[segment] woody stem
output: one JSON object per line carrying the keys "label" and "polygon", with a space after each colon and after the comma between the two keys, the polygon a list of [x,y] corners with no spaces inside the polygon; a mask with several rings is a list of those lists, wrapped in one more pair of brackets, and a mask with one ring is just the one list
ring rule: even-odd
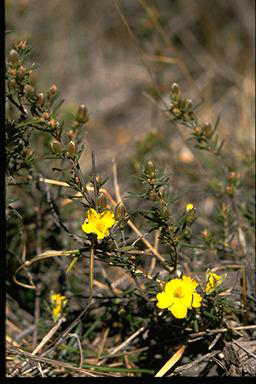
{"label": "woody stem", "polygon": [[89,279],[89,301],[88,305],[90,305],[92,301],[93,282],[94,270],[94,244],[93,239],[91,243],[90,256],[90,262]]}

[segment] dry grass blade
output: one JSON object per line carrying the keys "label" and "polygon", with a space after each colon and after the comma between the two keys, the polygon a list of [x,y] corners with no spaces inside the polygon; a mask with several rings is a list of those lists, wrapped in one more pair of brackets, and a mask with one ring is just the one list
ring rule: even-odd
{"label": "dry grass blade", "polygon": [[190,368],[204,360],[209,359],[221,352],[220,350],[217,350],[202,356],[195,360],[190,363],[186,364],[182,365],[184,366],[177,367],[172,375],[174,375],[174,373],[177,373],[182,372]]}
{"label": "dry grass blade", "polygon": [[180,360],[185,350],[185,345],[182,345],[178,350],[164,365],[156,374],[155,377],[162,377]]}
{"label": "dry grass blade", "polygon": [[65,369],[68,370],[80,373],[81,376],[88,376],[92,377],[103,376],[116,376],[112,373],[111,375],[106,373],[101,372],[96,374],[94,374],[83,368],[76,367],[71,365],[67,363],[61,362],[41,356],[35,356],[31,353],[16,349],[8,347],[9,353],[12,354],[23,356],[29,358],[32,362],[34,359],[34,361],[52,365],[54,367],[60,367]]}
{"label": "dry grass blade", "polygon": [[18,267],[14,273],[13,278],[13,279],[16,284],[29,289],[36,289],[36,287],[33,283],[31,280],[31,285],[26,284],[21,282],[17,280],[17,277],[16,277],[19,272],[25,268],[30,267],[34,262],[41,261],[48,258],[55,257],[67,256],[71,256],[77,253],[80,253],[78,249],[74,250],[66,251],[58,251],[52,250],[46,251],[41,254],[36,256],[30,260],[26,260],[22,265]]}
{"label": "dry grass blade", "polygon": [[[58,330],[64,320],[65,320],[62,316],[57,322],[51,329],[44,337],[39,344],[33,351],[32,354],[33,356],[37,354],[43,347],[52,337],[56,332]],[[29,361],[25,361],[22,365],[21,369],[22,368],[26,369],[25,368],[28,362]],[[11,374],[14,376],[17,374],[18,370],[16,370]]]}

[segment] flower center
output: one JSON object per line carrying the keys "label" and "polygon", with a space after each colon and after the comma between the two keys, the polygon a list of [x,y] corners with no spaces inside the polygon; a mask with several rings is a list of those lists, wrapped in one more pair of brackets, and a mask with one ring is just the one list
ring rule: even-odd
{"label": "flower center", "polygon": [[178,287],[174,292],[174,297],[178,298],[182,298],[184,295],[182,291],[182,287]]}
{"label": "flower center", "polygon": [[98,231],[103,232],[104,230],[104,222],[99,220],[96,224],[96,225]]}

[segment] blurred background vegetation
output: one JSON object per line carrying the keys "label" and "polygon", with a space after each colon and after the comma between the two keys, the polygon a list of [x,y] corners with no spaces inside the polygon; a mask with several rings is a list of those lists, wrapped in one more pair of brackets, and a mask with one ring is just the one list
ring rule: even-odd
{"label": "blurred background vegetation", "polygon": [[[66,100],[65,109],[74,113],[77,103],[86,103],[91,116],[87,137],[91,147],[97,152],[97,163],[104,168],[109,167],[109,162],[114,154],[122,160],[124,156],[129,156],[135,142],[143,137],[146,132],[166,126],[171,129],[164,119],[157,106],[153,105],[142,93],[153,87],[151,79],[134,42],[130,37],[118,13],[114,2],[110,0],[81,1],[59,0],[39,2],[31,0],[6,0],[6,29],[13,31],[7,39],[28,39],[33,47],[31,59],[40,65],[39,86],[44,87],[55,83]],[[240,154],[254,148],[254,45],[255,39],[254,0],[220,1],[189,0],[132,1],[120,1],[123,13],[145,56],[143,60],[153,73],[156,83],[160,86],[163,96],[168,97],[171,83],[176,82],[186,91],[186,96],[204,102],[201,107],[202,115],[210,121],[221,114],[221,131],[226,137],[230,151],[235,151],[235,141],[239,142]],[[177,157],[184,154],[182,145],[172,133],[171,148]]]}
{"label": "blurred background vegetation", "polygon": [[[213,123],[220,117],[218,132],[224,140],[223,152],[229,170],[239,172],[241,179],[241,193],[248,204],[242,207],[253,224],[253,205],[255,171],[254,164],[255,142],[255,2],[251,0],[112,0],[46,0],[42,2],[34,0],[5,0],[6,36],[7,51],[14,40],[28,40],[32,47],[30,61],[39,66],[35,74],[38,89],[45,90],[55,83],[65,100],[59,117],[66,121],[67,131],[79,104],[86,104],[90,117],[84,132],[84,150],[79,161],[85,177],[91,173],[91,149],[95,152],[97,169],[102,176],[109,177],[105,187],[115,196],[111,158],[116,158],[120,188],[126,202],[131,189],[139,189],[138,181],[131,176],[140,173],[144,161],[153,160],[164,167],[169,178],[170,190],[174,195],[183,195],[177,203],[177,210],[182,210],[186,202],[193,202],[200,213],[194,228],[197,235],[206,227],[210,227],[209,217],[216,215],[216,201],[219,197],[216,179],[221,171],[214,159],[193,148],[188,129],[181,125],[178,130],[163,111],[170,103],[170,89],[173,82],[178,83],[185,97],[198,104],[197,112],[203,121]],[[7,230],[7,240],[10,252],[7,257],[8,270],[7,329],[17,342],[22,340],[27,346],[42,338],[53,323],[47,323],[46,308],[34,340],[22,338],[22,330],[33,324],[35,313],[35,293],[16,286],[11,278],[20,261],[15,249],[21,254],[25,243],[28,257],[46,249],[69,249],[74,247],[71,239],[65,236],[50,218],[52,212],[43,209],[44,202],[33,189],[28,199],[20,188],[17,201],[13,205],[24,218],[22,229],[10,220]],[[118,300],[107,313],[104,328],[96,322],[93,310],[86,319],[87,325],[78,331],[97,348],[103,336],[110,339],[110,345],[123,341],[141,325],[139,318],[126,319],[121,310]],[[82,272],[76,269],[66,288],[64,282],[66,263],[46,261],[33,270],[33,278],[41,282],[42,297],[46,303],[49,287],[57,290],[62,285],[78,299],[71,304],[72,320],[83,309],[79,299],[86,290],[81,285]],[[200,255],[193,251],[193,257],[185,256],[183,268],[199,272],[224,261],[231,263],[239,259],[220,252]],[[44,177],[59,178],[52,169],[55,163],[49,158],[42,162],[48,142],[46,136],[33,138],[37,151],[36,168]],[[160,350],[153,344],[149,354],[135,361],[134,367],[159,369],[167,356],[159,356]],[[246,238],[248,254],[243,262],[248,272],[249,290],[254,290],[253,234],[251,228]],[[73,212],[73,205],[67,205],[61,214],[66,221],[72,216],[69,224],[74,231],[80,231],[81,211]],[[96,277],[100,280],[102,273],[105,283],[123,277],[122,272],[97,266]],[[70,342],[69,348],[58,352],[63,361],[71,361],[76,344]],[[127,204],[136,219],[138,204],[134,198]],[[57,188],[53,193],[57,202],[68,196]],[[208,369],[207,375],[214,375],[217,371]],[[139,313],[139,300],[133,313]],[[251,311],[248,325],[254,319]],[[110,329],[109,335],[104,335],[104,329]],[[150,268],[150,263],[146,261],[143,267]],[[195,369],[190,375],[199,374]],[[210,177],[206,184],[205,174]],[[241,227],[246,232],[247,224]]]}

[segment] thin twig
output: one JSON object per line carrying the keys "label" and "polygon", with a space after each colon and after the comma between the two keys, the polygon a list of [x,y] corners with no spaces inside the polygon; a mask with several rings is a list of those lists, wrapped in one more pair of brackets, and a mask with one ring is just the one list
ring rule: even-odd
{"label": "thin twig", "polygon": [[[33,351],[32,354],[33,356],[37,354],[43,347],[52,337],[56,332],[58,330],[64,320],[65,320],[62,316],[57,322],[51,329],[44,337],[39,344]],[[27,366],[29,361],[25,361],[20,368],[15,369],[12,374],[14,376],[18,373],[20,369],[24,368],[24,370]]]}
{"label": "thin twig", "polygon": [[[96,375],[91,373],[87,370],[82,368],[76,367],[67,363],[62,362],[55,360],[43,357],[44,356],[35,356],[28,352],[18,349],[10,348],[9,346],[9,352],[12,352],[16,354],[23,355],[31,360],[38,361],[42,363],[44,363],[52,365],[55,367],[60,367],[73,371],[75,371],[81,374],[87,374],[85,375],[90,376],[95,377],[100,375],[98,374]],[[109,374],[101,372],[102,377],[103,376],[110,376]],[[13,377],[13,374],[9,375]],[[115,376],[112,373],[111,376]]]}
{"label": "thin twig", "polygon": [[[145,239],[143,234],[136,227],[131,220],[128,220],[128,224],[133,230],[141,239],[152,252],[157,259],[163,263],[163,267],[169,272],[172,273],[174,269],[170,267],[166,262],[163,256],[161,256],[151,244]],[[117,175],[117,168],[115,160],[113,158],[113,174],[115,190],[117,201],[123,204],[120,191]]]}
{"label": "thin twig", "polygon": [[171,375],[168,375],[168,377],[172,376],[176,373],[179,373],[191,368],[195,365],[199,364],[202,361],[206,359],[210,359],[214,356],[221,352],[222,351],[218,350],[210,353],[208,353],[202,356],[190,363],[185,364],[176,368]]}
{"label": "thin twig", "polygon": [[140,328],[132,335],[126,340],[118,346],[111,351],[110,354],[112,356],[116,354],[119,351],[124,348],[128,346],[133,339],[134,339],[141,333],[145,330],[145,327],[143,326]]}
{"label": "thin twig", "polygon": [[70,338],[71,337],[75,337],[77,341],[78,346],[80,354],[80,363],[79,367],[81,368],[83,364],[83,352],[79,336],[75,333],[69,333]]}
{"label": "thin twig", "polygon": [[91,304],[92,300],[93,289],[93,285],[94,267],[94,245],[92,240],[92,242],[90,252],[90,262],[89,279],[89,304]]}
{"label": "thin twig", "polygon": [[97,360],[99,360],[105,346],[105,345],[109,332],[110,329],[108,328],[105,330],[104,331],[102,339],[99,350],[98,351],[97,356]]}
{"label": "thin twig", "polygon": [[38,332],[37,333],[38,324],[40,317],[40,303],[41,299],[40,297],[41,293],[42,285],[41,283],[38,283],[36,287],[36,296],[35,301],[34,320],[34,324],[33,339],[32,348],[33,350],[36,348]]}
{"label": "thin twig", "polygon": [[235,340],[233,340],[234,345],[235,344],[240,348],[247,353],[252,357],[256,359],[256,355],[246,348],[241,344]]}
{"label": "thin twig", "polygon": [[200,336],[211,335],[219,333],[224,333],[230,331],[243,330],[252,329],[256,329],[256,325],[250,325],[246,326],[242,326],[231,328],[222,328],[211,330],[202,331],[202,332],[192,333],[188,336],[191,338],[192,338]]}
{"label": "thin twig", "polygon": [[[122,343],[118,346],[112,349],[111,353],[110,351],[110,356],[113,356],[118,352],[128,346],[133,339],[134,339],[141,333],[145,330],[145,327],[141,327],[132,335]],[[104,359],[97,364],[100,365],[104,364],[107,359]]]}
{"label": "thin twig", "polygon": [[79,315],[66,329],[52,344],[49,348],[48,350],[41,354],[41,356],[44,356],[51,352],[57,345],[63,342],[70,332],[77,324],[79,321],[85,314],[89,308],[91,304],[89,301],[87,305]]}

